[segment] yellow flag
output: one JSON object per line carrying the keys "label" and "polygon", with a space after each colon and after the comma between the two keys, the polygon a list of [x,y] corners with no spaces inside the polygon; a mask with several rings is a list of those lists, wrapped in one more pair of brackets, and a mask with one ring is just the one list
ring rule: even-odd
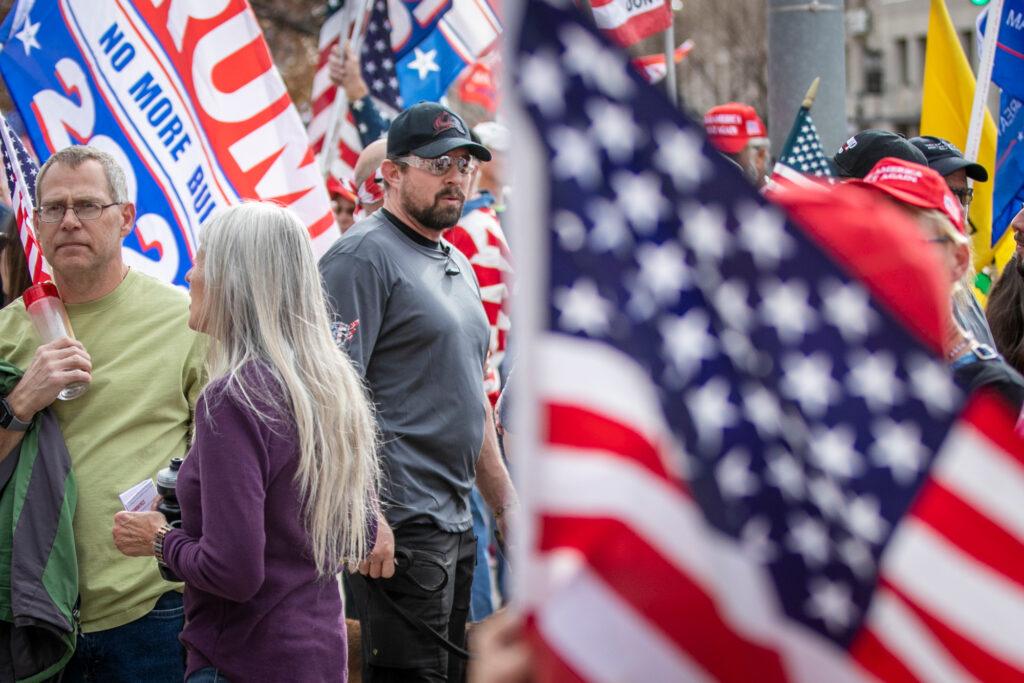
{"label": "yellow flag", "polygon": [[[932,0],[927,38],[920,134],[944,138],[965,149],[976,83],[974,74],[960,42],[944,1]],[[1014,246],[1012,232],[1008,229],[994,249],[991,244],[992,218],[997,132],[991,114],[985,107],[982,139],[977,161],[989,171],[988,182],[973,182],[974,196],[969,215],[974,230],[972,241],[975,256],[974,263],[977,272],[994,263],[999,272],[1013,254]]]}

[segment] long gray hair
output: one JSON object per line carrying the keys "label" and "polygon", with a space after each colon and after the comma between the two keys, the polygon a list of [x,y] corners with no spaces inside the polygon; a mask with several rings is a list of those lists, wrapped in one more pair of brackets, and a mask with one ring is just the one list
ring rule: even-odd
{"label": "long gray hair", "polygon": [[368,554],[367,531],[371,516],[375,514],[379,475],[375,421],[364,387],[346,354],[335,345],[330,330],[326,302],[307,230],[295,214],[278,204],[247,202],[217,212],[204,227],[202,244],[205,287],[201,315],[212,341],[207,361],[210,380],[227,376],[229,388],[236,388],[255,414],[262,414],[252,396],[260,388],[246,385],[242,368],[254,360],[269,366],[287,393],[299,438],[300,458],[296,478],[313,555],[321,577],[338,572],[341,562],[359,560]]}

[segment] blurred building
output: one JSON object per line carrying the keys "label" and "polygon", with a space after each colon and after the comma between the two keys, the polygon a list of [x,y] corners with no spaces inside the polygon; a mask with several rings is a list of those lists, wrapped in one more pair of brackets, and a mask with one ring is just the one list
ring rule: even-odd
{"label": "blurred building", "polygon": [[[931,0],[846,0],[846,51],[847,115],[851,131],[873,128],[889,129],[908,136],[917,135],[920,117],[927,32]],[[967,0],[945,0],[948,10],[973,66],[978,66],[975,21],[981,9]],[[989,101],[998,105],[998,96]]]}

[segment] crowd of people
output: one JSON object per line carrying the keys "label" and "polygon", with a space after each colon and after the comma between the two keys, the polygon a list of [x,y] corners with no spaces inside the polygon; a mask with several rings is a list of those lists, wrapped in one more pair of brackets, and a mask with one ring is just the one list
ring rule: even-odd
{"label": "crowd of people", "polygon": [[[60,557],[55,603],[61,614],[74,614],[60,633],[16,624],[5,635],[23,655],[0,661],[0,679],[47,677],[68,681],[146,681],[343,680],[352,668],[366,681],[459,681],[467,676],[467,624],[487,619],[507,596],[501,552],[518,499],[507,465],[507,386],[514,260],[501,224],[509,200],[502,164],[511,144],[508,128],[489,120],[472,127],[443,104],[420,102],[387,121],[370,97],[352,52],[332,55],[330,75],[348,96],[364,145],[351,177],[327,177],[326,186],[341,237],[318,262],[302,222],[286,209],[268,202],[248,202],[219,211],[203,226],[186,293],[128,268],[121,245],[135,223],[124,172],[111,155],[90,146],[70,146],[51,155],[36,177],[34,228],[74,334],[41,345],[21,295],[32,286],[16,223],[9,211],[1,220],[0,401],[0,468],[31,449],[73,474],[31,501],[32,509],[55,527],[24,552]],[[993,388],[1019,416],[1024,392],[1024,211],[1011,223],[1019,248],[982,309],[974,294],[968,213],[972,182],[988,182],[989,173],[946,140],[867,129],[851,137],[831,159],[841,183],[820,186],[837,208],[857,192],[883,207],[880,214],[930,252],[917,267],[931,271],[947,314],[937,343],[958,382],[968,390]],[[751,106],[729,103],[711,109],[704,118],[709,141],[770,198],[798,213],[785,189],[771,184],[767,129]],[[482,655],[469,675],[477,681],[528,681],[529,654],[515,616],[492,616],[472,645]],[[176,488],[180,522],[157,510],[124,511],[119,495],[167,466],[182,457]],[[62,389],[76,382],[89,387],[74,400],[58,400]],[[347,639],[358,623],[358,663],[348,661]],[[58,526],[70,504],[74,529]],[[38,620],[54,623],[42,605]]]}

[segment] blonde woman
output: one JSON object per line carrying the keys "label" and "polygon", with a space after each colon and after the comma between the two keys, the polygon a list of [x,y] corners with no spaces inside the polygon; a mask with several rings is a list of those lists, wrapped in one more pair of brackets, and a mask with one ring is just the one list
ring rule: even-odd
{"label": "blonde woman", "polygon": [[361,383],[348,360],[332,341],[320,279],[305,227],[292,212],[275,204],[252,202],[224,210],[209,221],[189,279],[191,287],[190,327],[212,337],[208,367],[211,380],[197,404],[195,440],[178,476],[177,495],[182,515],[181,529],[170,529],[160,512],[117,513],[114,531],[116,546],[127,555],[154,555],[185,582],[186,625],[180,637],[187,650],[187,681],[309,680],[342,681],[346,675],[344,618],[336,577],[343,560],[365,557],[372,544],[378,471],[374,420]]}

